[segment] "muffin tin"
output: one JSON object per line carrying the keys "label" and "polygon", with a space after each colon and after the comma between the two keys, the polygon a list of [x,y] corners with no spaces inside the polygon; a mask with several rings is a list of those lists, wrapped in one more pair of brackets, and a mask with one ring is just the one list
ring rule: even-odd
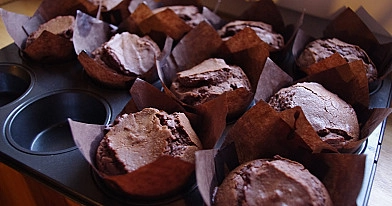
{"label": "muffin tin", "polygon": [[9,119],[6,124],[6,136],[12,145],[22,151],[33,154],[53,154],[65,152],[76,148],[73,140],[67,120],[69,118],[84,122],[98,124],[105,124],[110,116],[110,108],[108,103],[102,98],[88,91],[73,89],[54,91],[32,99],[23,103],[11,114]]}
{"label": "muffin tin", "polygon": [[[90,79],[77,60],[69,62],[56,64],[42,64],[25,59],[16,44],[12,44],[0,50],[0,123],[1,127],[0,140],[0,161],[39,180],[80,203],[90,205],[103,205],[107,204],[116,205],[130,204],[135,205],[154,205],[158,204],[173,205],[204,205],[202,200],[195,184],[191,183],[186,191],[176,196],[165,199],[153,200],[137,200],[119,195],[110,190],[90,168],[73,141],[67,120],[69,118],[76,121],[101,125],[110,123],[121,110],[131,97],[128,91],[105,88]],[[357,199],[357,205],[366,205],[369,197],[370,192],[385,127],[385,120],[370,136],[357,153],[367,154],[367,159],[362,189]],[[372,92],[370,102],[371,107],[389,108],[391,93],[391,79],[382,80],[376,90]],[[327,21],[306,15],[304,21],[313,22],[316,27],[325,25]],[[298,13],[287,10],[282,10],[285,18],[292,19],[297,19]],[[312,26],[311,30],[318,29]]]}

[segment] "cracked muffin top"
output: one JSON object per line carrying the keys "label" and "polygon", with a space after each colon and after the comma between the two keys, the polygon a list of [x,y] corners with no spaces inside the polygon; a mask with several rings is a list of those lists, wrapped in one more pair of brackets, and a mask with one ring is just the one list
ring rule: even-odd
{"label": "cracked muffin top", "polygon": [[239,166],[228,174],[218,189],[214,201],[214,205],[321,205],[332,205],[332,201],[327,190],[320,180],[312,174],[300,163],[283,158],[276,155],[274,159],[259,159],[250,161]]}
{"label": "cracked muffin top", "polygon": [[313,82],[304,82],[302,83],[298,83],[289,87],[280,90],[270,98],[269,103],[275,110],[280,111],[298,106],[303,110],[304,114],[309,122],[321,138],[324,141],[330,144],[339,150],[348,142],[356,140],[359,138],[360,129],[356,113],[352,106],[347,103],[335,94],[327,90],[320,84]]}
{"label": "cracked muffin top", "polygon": [[180,112],[171,114],[165,112],[154,108],[145,108],[141,111],[136,113],[126,114],[120,116],[114,126],[110,127],[109,131],[101,141],[96,154],[96,163],[99,170],[109,175],[116,175],[123,174],[134,171],[141,167],[154,161],[163,155],[167,155],[179,158],[187,162],[194,163],[195,159],[195,151],[201,149],[202,145],[185,114]]}
{"label": "cracked muffin top", "polygon": [[306,68],[313,64],[318,62],[336,53],[340,54],[347,62],[352,62],[358,60],[362,60],[368,81],[369,83],[375,81],[378,75],[376,67],[368,55],[363,49],[356,45],[346,43],[336,38],[331,38],[329,39],[318,39],[309,43],[305,48],[298,58],[296,62],[300,69],[306,72]]}

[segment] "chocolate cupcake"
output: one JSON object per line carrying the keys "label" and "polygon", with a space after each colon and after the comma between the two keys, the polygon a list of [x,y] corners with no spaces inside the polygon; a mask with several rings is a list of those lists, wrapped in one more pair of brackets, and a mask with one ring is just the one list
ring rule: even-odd
{"label": "chocolate cupcake", "polygon": [[289,87],[280,90],[270,98],[268,104],[278,111],[281,111],[298,106],[302,109],[307,119],[322,140],[330,144],[339,150],[341,149],[349,142],[358,140],[360,131],[356,113],[352,106],[347,103],[336,95],[326,89],[320,84],[313,82],[304,82],[302,83],[298,83]]}
{"label": "chocolate cupcake", "polygon": [[300,163],[276,156],[274,159],[260,159],[254,160],[244,163],[233,170],[227,175],[217,191],[214,201],[214,205],[303,205],[333,205],[328,192],[323,183],[312,174]]}
{"label": "chocolate cupcake", "polygon": [[123,33],[114,35],[111,39],[103,44],[92,52],[95,60],[103,64],[119,73],[130,76],[144,78],[142,79],[152,80],[158,77],[154,68],[156,58],[160,55],[160,50],[157,44],[147,36],[143,37],[140,37],[135,34],[132,34],[128,32],[123,32]]}
{"label": "chocolate cupcake", "polygon": [[[195,158],[195,151],[202,149],[200,141],[197,136],[184,113],[175,113],[171,114],[152,108],[146,108],[139,112],[120,116],[114,126],[111,127],[108,132],[102,140],[97,150],[96,157],[96,165],[99,171],[103,172],[108,175],[118,175],[132,172],[158,159],[159,157],[167,155],[178,158],[184,161],[194,164]],[[176,167],[173,164],[173,169]]]}
{"label": "chocolate cupcake", "polygon": [[26,41],[26,43],[25,47],[27,47],[32,44],[32,42],[38,38],[42,33],[43,31],[47,31],[59,36],[63,37],[72,41],[73,32],[74,28],[75,17],[73,16],[59,16],[54,18],[43,24],[41,24],[37,30],[29,35]]}
{"label": "chocolate cupcake", "polygon": [[39,62],[52,63],[63,62],[74,59],[76,56],[73,44],[73,34],[75,23],[75,17],[70,15],[66,16],[58,16],[40,25],[37,30],[33,32],[27,37],[23,51],[29,59]]}
{"label": "chocolate cupcake", "polygon": [[306,45],[305,49],[301,53],[296,62],[299,68],[306,73],[309,66],[322,60],[336,53],[340,54],[347,62],[352,62],[356,60],[361,60],[364,64],[367,78],[369,83],[374,82],[377,78],[377,70],[374,64],[365,51],[357,45],[349,44],[340,40],[336,38],[329,38],[327,39],[318,39],[313,41]]}
{"label": "chocolate cupcake", "polygon": [[[179,72],[178,71],[176,79],[172,83],[170,89],[178,99],[187,104],[192,105],[197,105],[202,104],[221,95],[226,92],[232,91],[241,88],[251,92],[251,85],[246,75],[239,66],[233,65],[228,65],[223,59],[215,58],[210,58],[190,69]],[[249,102],[247,99],[243,99],[237,96],[229,96],[227,101],[229,106],[228,116],[239,113],[239,111],[243,111],[248,106]]]}
{"label": "chocolate cupcake", "polygon": [[226,40],[237,33],[242,30],[246,27],[248,27],[254,30],[258,37],[263,41],[269,45],[271,51],[279,50],[283,48],[284,44],[284,37],[280,34],[273,31],[272,26],[263,22],[259,21],[249,21],[237,20],[228,23],[221,28],[218,32],[223,39],[224,40]]}

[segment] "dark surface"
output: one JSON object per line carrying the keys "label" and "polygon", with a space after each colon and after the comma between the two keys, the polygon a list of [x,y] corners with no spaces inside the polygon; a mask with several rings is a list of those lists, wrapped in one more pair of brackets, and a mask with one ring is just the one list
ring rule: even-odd
{"label": "dark surface", "polygon": [[[66,120],[69,116],[74,120],[88,123],[105,124],[112,122],[114,118],[131,98],[127,90],[118,90],[104,88],[92,81],[84,72],[80,64],[76,61],[59,64],[45,65],[29,61],[22,57],[19,50],[14,43],[0,50],[0,123],[1,127],[0,140],[0,161],[12,167],[18,171],[28,175],[38,180],[80,203],[88,205],[120,205],[124,204],[141,205],[161,204],[192,205],[204,205],[195,185],[190,183],[189,189],[184,190],[184,194],[162,200],[138,200],[116,194],[109,190],[91,170],[90,166],[76,147],[71,138]],[[359,152],[367,155],[367,159],[363,187],[357,201],[357,205],[366,205],[368,200],[385,127],[385,120],[369,137],[366,143]],[[391,92],[391,80],[383,80],[380,86],[371,96],[371,107],[389,107]],[[295,18],[295,13],[286,12],[286,18]],[[309,18],[305,21],[323,21],[319,19]],[[58,138],[55,143],[51,142],[52,136]],[[321,22],[317,27],[323,27]]]}

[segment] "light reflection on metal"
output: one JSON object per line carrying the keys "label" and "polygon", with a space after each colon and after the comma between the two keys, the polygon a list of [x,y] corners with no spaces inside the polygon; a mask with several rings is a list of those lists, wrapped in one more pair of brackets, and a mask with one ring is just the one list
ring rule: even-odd
{"label": "light reflection on metal", "polygon": [[222,1],[221,0],[217,0],[217,1],[214,8],[213,13],[217,13],[217,12]]}

